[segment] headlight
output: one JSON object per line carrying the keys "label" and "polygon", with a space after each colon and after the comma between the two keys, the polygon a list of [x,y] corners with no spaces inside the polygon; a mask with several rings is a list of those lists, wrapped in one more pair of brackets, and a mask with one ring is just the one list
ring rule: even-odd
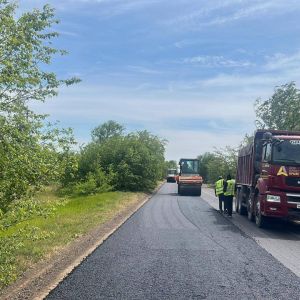
{"label": "headlight", "polygon": [[280,202],[280,196],[272,195],[267,195],[267,201],[270,202]]}

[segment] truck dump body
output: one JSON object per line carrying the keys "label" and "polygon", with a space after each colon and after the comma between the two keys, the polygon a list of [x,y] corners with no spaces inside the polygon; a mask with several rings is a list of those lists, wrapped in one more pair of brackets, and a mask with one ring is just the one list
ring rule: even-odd
{"label": "truck dump body", "polygon": [[252,185],[253,181],[254,166],[253,165],[254,147],[254,143],[251,143],[251,144],[245,147],[239,151],[238,160],[238,165],[236,179],[237,184],[249,185],[250,186]]}

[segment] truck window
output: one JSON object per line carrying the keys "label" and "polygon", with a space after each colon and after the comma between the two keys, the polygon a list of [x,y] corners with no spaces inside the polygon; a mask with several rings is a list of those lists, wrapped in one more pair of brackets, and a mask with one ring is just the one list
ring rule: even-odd
{"label": "truck window", "polygon": [[297,140],[286,140],[281,142],[281,143],[274,146],[273,155],[273,161],[279,164],[298,165],[300,164],[300,142]]}
{"label": "truck window", "polygon": [[271,156],[272,150],[271,144],[268,144],[264,146],[263,151],[263,161],[265,162],[269,162],[271,160]]}

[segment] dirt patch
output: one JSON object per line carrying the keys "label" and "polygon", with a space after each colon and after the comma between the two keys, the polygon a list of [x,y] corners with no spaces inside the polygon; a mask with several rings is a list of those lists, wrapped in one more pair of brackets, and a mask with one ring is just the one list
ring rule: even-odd
{"label": "dirt patch", "polygon": [[22,299],[42,299],[46,297],[50,291],[56,287],[64,278],[88,256],[112,234],[131,216],[153,196],[158,191],[162,184],[160,184],[154,192],[154,193],[146,197],[140,197],[132,204],[126,207],[119,213],[110,220],[100,225],[81,237],[72,242],[64,248],[58,253],[56,253],[49,258],[38,263],[28,270],[13,284],[0,292],[0,298],[4,300]]}

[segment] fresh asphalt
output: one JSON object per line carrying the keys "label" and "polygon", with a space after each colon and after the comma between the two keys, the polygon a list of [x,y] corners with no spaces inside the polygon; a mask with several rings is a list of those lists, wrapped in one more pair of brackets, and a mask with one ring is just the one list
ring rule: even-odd
{"label": "fresh asphalt", "polygon": [[300,279],[230,221],[219,213],[200,197],[190,196],[178,196],[176,192],[176,184],[166,183],[150,200],[78,267],[55,289],[48,295],[47,299],[300,299]]}

